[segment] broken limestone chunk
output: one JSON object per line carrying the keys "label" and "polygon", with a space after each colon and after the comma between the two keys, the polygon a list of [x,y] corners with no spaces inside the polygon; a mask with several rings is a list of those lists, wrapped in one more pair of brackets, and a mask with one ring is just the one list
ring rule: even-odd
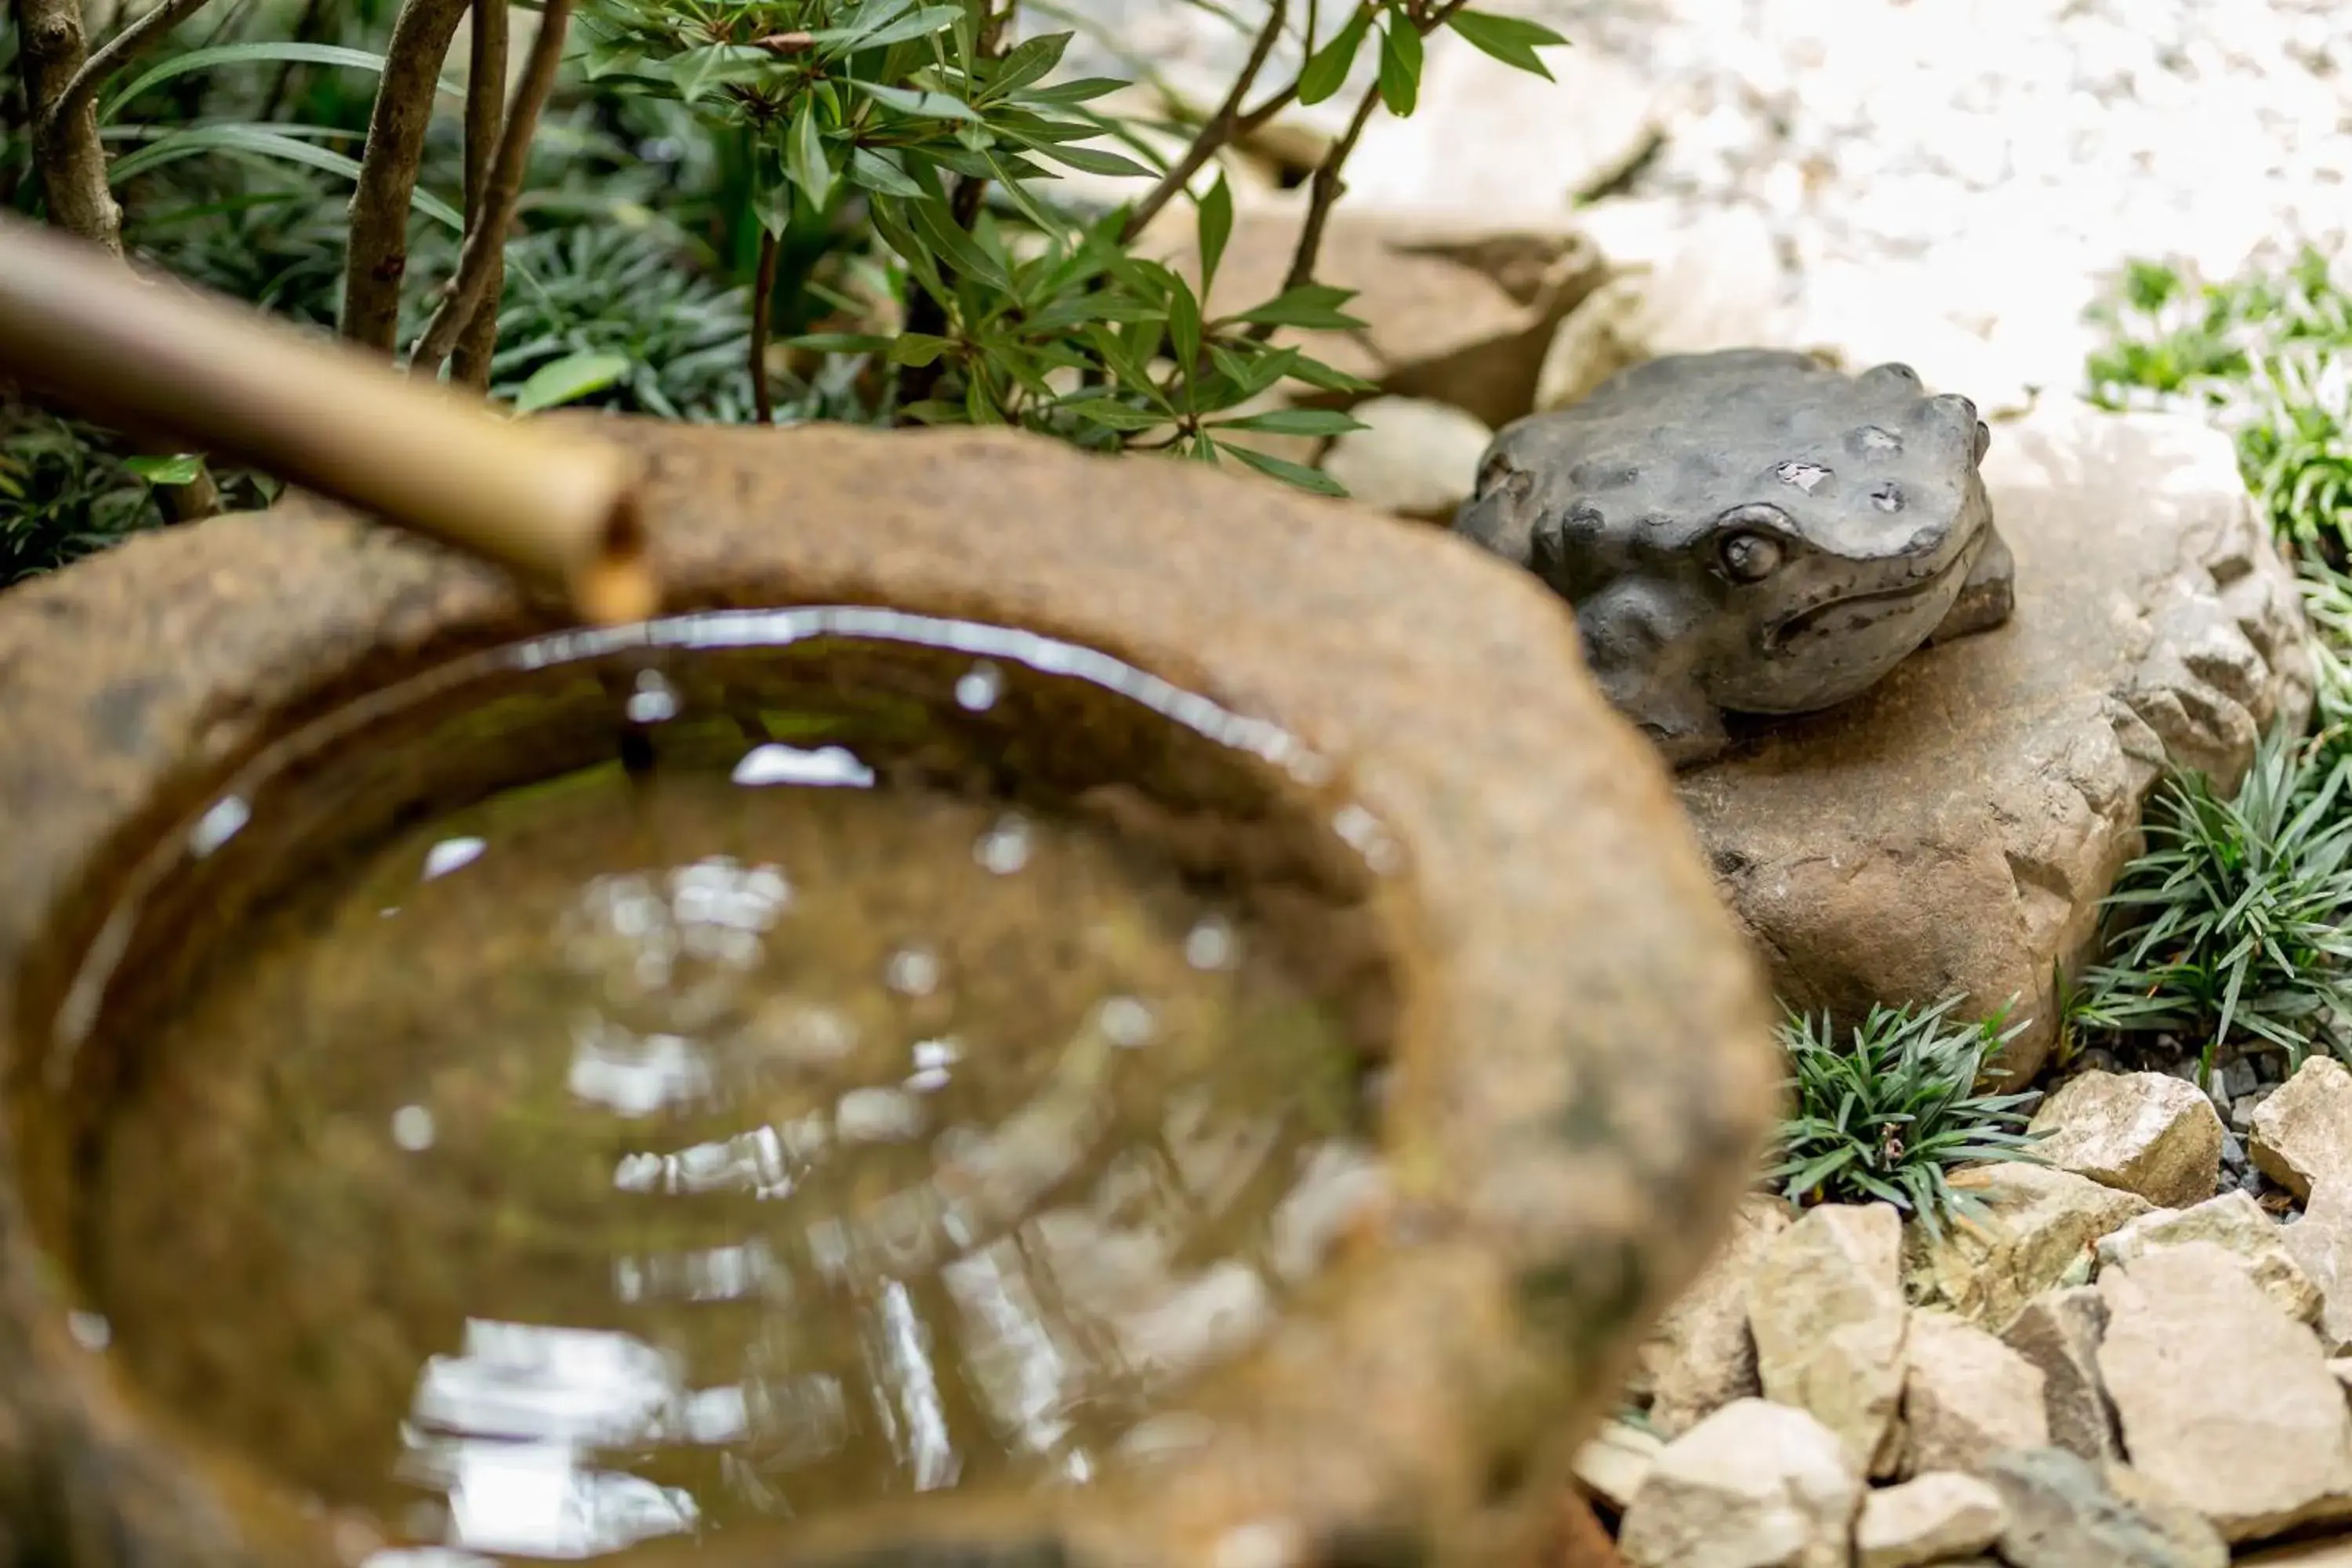
{"label": "broken limestone chunk", "polygon": [[1766,1398],[1809,1411],[1845,1443],[1849,1466],[1858,1474],[1890,1474],[1895,1461],[1895,1417],[1903,1389],[1905,1340],[1908,1317],[1900,1279],[1901,1220],[1892,1205],[1826,1205],[1811,1209],[1771,1242],[1752,1279],[1748,1311]]}

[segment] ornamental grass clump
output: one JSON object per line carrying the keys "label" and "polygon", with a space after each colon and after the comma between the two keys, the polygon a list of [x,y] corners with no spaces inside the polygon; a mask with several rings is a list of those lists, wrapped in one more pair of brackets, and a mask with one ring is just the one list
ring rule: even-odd
{"label": "ornamental grass clump", "polygon": [[1960,998],[1955,995],[1925,1009],[1874,1007],[1842,1046],[1830,1017],[1789,1013],[1780,1031],[1790,1067],[1791,1115],[1782,1127],[1779,1163],[1769,1173],[1786,1197],[1799,1204],[1887,1202],[1936,1236],[1948,1217],[1982,1214],[1979,1200],[1948,1185],[1948,1173],[1969,1163],[2035,1161],[2036,1135],[2027,1131],[2026,1093],[1979,1094],[1977,1085],[1987,1066],[2023,1026],[2003,1027],[2003,1016],[1980,1023],[1955,1023],[1948,1016]]}
{"label": "ornamental grass clump", "polygon": [[2282,1051],[2292,1072],[2315,1047],[2347,1055],[2346,1016],[2352,1009],[2352,758],[2334,731],[2305,741],[2277,733],[2263,741],[2238,795],[2225,799],[2202,774],[2168,778],[2147,815],[2147,850],[2131,863],[2110,899],[2109,962],[2086,972],[2073,1023],[2126,1037],[2163,1033],[2196,1046],[2207,1083],[2222,1051]]}

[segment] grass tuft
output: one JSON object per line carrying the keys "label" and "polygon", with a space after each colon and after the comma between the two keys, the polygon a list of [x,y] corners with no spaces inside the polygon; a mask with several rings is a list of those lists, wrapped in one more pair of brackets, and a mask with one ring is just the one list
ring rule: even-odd
{"label": "grass tuft", "polygon": [[2200,774],[2178,775],[2163,784],[2144,824],[2147,845],[2110,895],[2109,961],[2084,972],[2071,1021],[2119,1037],[2167,1034],[2195,1042],[2207,1084],[2222,1047],[2284,1052],[2291,1073],[2315,1047],[2347,1054],[2347,1018],[2352,1007],[2352,757],[2342,751],[2340,731],[2326,731],[2307,742],[2275,734],[2263,742],[2236,798],[2223,798]]}
{"label": "grass tuft", "polygon": [[1790,1068],[1791,1115],[1783,1125],[1779,1163],[1769,1173],[1786,1197],[1800,1204],[1888,1202],[1935,1237],[1947,1217],[1981,1215],[1981,1202],[1949,1186],[1947,1176],[1956,1167],[1984,1163],[2036,1162],[2022,1093],[1979,1094],[1979,1076],[2022,1026],[2004,1028],[2002,1016],[1980,1023],[1955,1023],[1948,1016],[1960,998],[1954,996],[1924,1009],[1874,1007],[1842,1047],[1830,1019],[1790,1012],[1780,1029]]}

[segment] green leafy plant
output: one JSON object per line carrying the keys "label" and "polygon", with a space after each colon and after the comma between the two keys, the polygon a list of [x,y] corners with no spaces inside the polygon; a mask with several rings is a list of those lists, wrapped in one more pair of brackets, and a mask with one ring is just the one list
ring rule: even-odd
{"label": "green leafy plant", "polygon": [[2194,283],[2175,267],[2143,261],[2127,266],[2116,295],[2092,312],[2109,338],[2087,363],[2088,391],[2094,401],[2116,409],[2187,405],[2209,409],[2236,440],[2242,470],[2276,531],[2308,562],[2340,567],[2352,558],[2352,284],[2326,255],[2307,249],[2293,265],[2276,275],[2259,272],[2221,283]]}
{"label": "green leafy plant", "polygon": [[1998,1017],[1982,1023],[1954,1023],[1949,1015],[1961,998],[1954,996],[1922,1009],[1874,1006],[1841,1046],[1831,1017],[1789,1013],[1780,1030],[1790,1069],[1791,1114],[1781,1129],[1779,1161],[1769,1174],[1795,1203],[1886,1201],[1935,1235],[1947,1217],[1981,1213],[1979,1201],[1948,1184],[1949,1171],[1963,1164],[2035,1160],[2035,1136],[2026,1131],[2025,1093],[1984,1094],[1976,1088],[1987,1066],[2019,1031]]}
{"label": "green leafy plant", "polygon": [[2352,761],[2335,731],[2306,742],[2275,732],[2263,742],[2237,797],[2225,799],[2202,774],[2176,775],[2162,785],[2145,823],[2147,849],[2129,865],[2111,898],[2110,961],[2085,972],[2073,1014],[2075,1025],[2127,1037],[2161,1032],[2197,1042],[2207,1080],[2222,1047],[2282,1050],[2292,1070],[2315,1046],[2343,1054],[2352,1043],[2344,1027],[2352,1005]]}
{"label": "green leafy plant", "polygon": [[[1443,28],[1507,67],[1549,76],[1542,52],[1564,41],[1538,23],[1472,10],[1465,0],[1271,0],[1255,24],[1247,61],[1215,110],[1143,124],[1120,77],[1078,77],[1062,68],[1071,34],[1019,35],[1013,0],[587,0],[548,6],[540,35],[570,51],[554,98],[489,130],[530,151],[491,170],[478,121],[497,68],[461,89],[436,52],[447,0],[400,0],[408,28],[390,27],[394,0],[247,0],[195,20],[205,0],[173,0],[89,42],[92,66],[66,91],[95,110],[100,155],[38,170],[30,158],[27,91],[0,99],[0,197],[38,211],[49,184],[72,187],[83,237],[112,243],[110,189],[121,200],[121,238],[144,260],[383,353],[433,342],[415,363],[480,385],[524,413],[574,404],[698,420],[819,418],[1024,426],[1086,447],[1242,463],[1299,486],[1337,493],[1320,472],[1256,449],[1264,434],[1319,438],[1358,427],[1342,407],[1373,388],[1312,358],[1305,336],[1356,330],[1347,294],[1314,276],[1344,163],[1372,116],[1415,110],[1426,37]],[[24,437],[0,516],[29,571],[154,521],[159,492],[177,518],[216,479],[187,454],[133,454],[87,426],[63,425]],[[1237,221],[1234,195],[1211,164],[1291,107],[1353,95],[1346,130],[1310,172],[1293,264],[1264,298],[1207,304]],[[1179,199],[1192,204],[1191,262],[1170,266],[1158,217]],[[1059,175],[1129,182],[1129,200],[1061,200]],[[70,464],[55,440],[91,440]]]}
{"label": "green leafy plant", "polygon": [[112,452],[101,433],[83,425],[21,407],[0,409],[0,585],[42,574],[161,521],[149,486]]}
{"label": "green leafy plant", "polygon": [[[157,489],[189,482],[204,465],[190,454],[143,455],[130,453],[121,439],[84,422],[58,416],[0,396],[0,586],[47,572],[163,521]],[[237,505],[261,504],[272,491],[259,477],[241,468],[223,475],[223,484]]]}
{"label": "green leafy plant", "polygon": [[740,422],[751,415],[743,368],[751,323],[748,294],[681,263],[677,244],[656,228],[604,222],[541,231],[510,245],[492,391],[527,411],[574,402],[675,419]]}
{"label": "green leafy plant", "polygon": [[[903,321],[888,330],[802,332],[794,345],[831,354],[868,356],[894,373],[887,414],[902,422],[1020,425],[1093,447],[1160,450],[1209,462],[1228,457],[1307,488],[1337,489],[1326,477],[1230,439],[1242,432],[1326,436],[1358,427],[1349,416],[1327,408],[1245,408],[1287,382],[1345,396],[1370,388],[1275,339],[1279,331],[1348,331],[1347,291],[1315,283],[1312,274],[1339,165],[1375,109],[1410,114],[1417,97],[1424,35],[1442,25],[1517,68],[1544,70],[1537,48],[1562,41],[1535,23],[1471,13],[1459,0],[1361,0],[1312,51],[1291,83],[1246,103],[1288,9],[1277,4],[1231,96],[1182,156],[1158,169],[1101,143],[1143,148],[1094,105],[1128,84],[1117,78],[1057,79],[1069,32],[1009,40],[1010,8],[982,0],[591,0],[579,17],[589,78],[603,89],[645,93],[688,106],[711,127],[749,138],[751,204],[761,226],[750,372],[761,418],[769,416],[765,351],[782,237],[797,223],[845,224],[868,232],[904,297]],[[1234,224],[1232,193],[1220,179],[1198,201],[1195,278],[1135,253],[1142,229],[1230,138],[1289,105],[1338,93],[1367,46],[1378,49],[1378,80],[1317,176],[1294,267],[1275,297],[1212,317],[1203,307]],[[1105,216],[1081,216],[1053,198],[1055,168],[1138,179],[1138,200]]]}
{"label": "green leafy plant", "polygon": [[[144,259],[206,288],[259,306],[289,321],[331,329],[340,289],[348,190],[334,177],[309,168],[240,164],[173,188],[169,197],[126,216],[125,242]],[[158,173],[158,184],[173,181],[172,174]]]}

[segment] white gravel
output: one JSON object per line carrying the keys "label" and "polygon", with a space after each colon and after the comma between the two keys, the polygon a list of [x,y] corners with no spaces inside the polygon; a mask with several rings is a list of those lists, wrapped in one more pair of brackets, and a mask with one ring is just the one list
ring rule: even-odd
{"label": "white gravel", "polygon": [[[1698,207],[1751,205],[1768,216],[1796,294],[1832,301],[1863,287],[1988,340],[2003,363],[2034,385],[2075,385],[2088,335],[2079,318],[2102,283],[2126,258],[2175,258],[2214,278],[2316,242],[2342,258],[2352,222],[2352,0],[1479,0],[1550,22],[1580,47],[1616,57],[1661,87],[1665,140],[1626,194]],[[1154,55],[1201,16],[1182,0],[1086,0],[1086,10],[1115,12],[1121,37]],[[1233,10],[1262,12],[1262,1],[1229,0]]]}
{"label": "white gravel", "polygon": [[1613,54],[1666,86],[1668,136],[1657,157],[1635,176],[1634,193],[1706,204],[1748,203],[1768,213],[1788,261],[1818,292],[1865,275],[1990,340],[2033,382],[2072,384],[2086,340],[2080,311],[2126,258],[2176,258],[2215,278],[2315,242],[2342,258],[2352,222],[2352,6],[2336,0],[1528,0],[1515,8],[1544,16],[1582,46]]}

